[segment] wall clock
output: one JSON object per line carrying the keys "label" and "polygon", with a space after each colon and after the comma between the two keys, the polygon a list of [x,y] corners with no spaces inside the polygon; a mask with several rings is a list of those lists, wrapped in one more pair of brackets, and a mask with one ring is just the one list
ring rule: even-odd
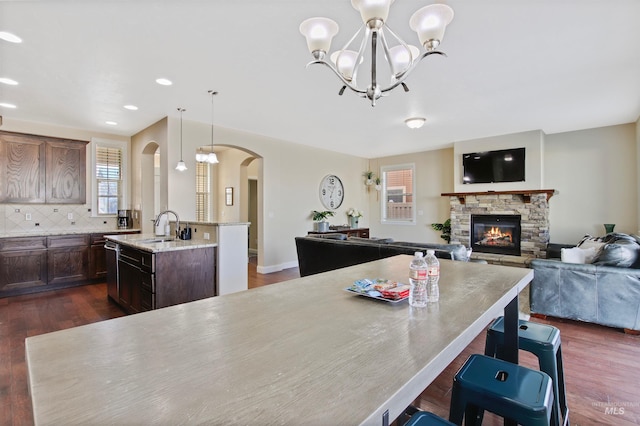
{"label": "wall clock", "polygon": [[319,194],[321,202],[325,208],[332,210],[339,208],[343,201],[344,197],[344,189],[341,179],[334,175],[327,175],[321,181]]}

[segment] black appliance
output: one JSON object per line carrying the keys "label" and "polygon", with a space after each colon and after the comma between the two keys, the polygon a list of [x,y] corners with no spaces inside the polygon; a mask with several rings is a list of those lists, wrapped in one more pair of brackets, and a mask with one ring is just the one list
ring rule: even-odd
{"label": "black appliance", "polygon": [[130,229],[133,227],[133,223],[132,219],[131,210],[118,210],[117,221],[117,227],[120,229]]}

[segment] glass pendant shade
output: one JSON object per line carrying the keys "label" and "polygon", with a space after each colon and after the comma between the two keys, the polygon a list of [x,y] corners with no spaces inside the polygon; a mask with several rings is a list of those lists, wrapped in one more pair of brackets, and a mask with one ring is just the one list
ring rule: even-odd
{"label": "glass pendant shade", "polygon": [[403,45],[398,45],[389,49],[389,53],[392,71],[395,77],[399,75],[408,69],[411,64],[418,58],[420,51],[417,47],[410,45],[405,46]]}
{"label": "glass pendant shade", "polygon": [[[356,63],[358,52],[350,50],[341,50],[333,53],[330,58],[336,65],[338,70],[343,77],[348,81],[352,81],[353,77],[356,67]],[[359,63],[363,63],[363,57],[361,57]]]}
{"label": "glass pendant shade", "polygon": [[428,50],[433,50],[439,45],[443,38],[446,27],[452,20],[454,16],[454,12],[449,6],[442,4],[433,4],[424,7],[415,12],[410,19],[410,26],[412,30],[416,31],[421,44]]}
{"label": "glass pendant shade", "polygon": [[206,161],[211,164],[215,164],[219,163],[217,156],[214,152],[212,152],[207,155],[207,159]]}
{"label": "glass pendant shade", "polygon": [[196,161],[199,162],[203,162],[207,160],[208,156],[208,155],[199,150],[198,150],[196,154]]}
{"label": "glass pendant shade", "polygon": [[366,23],[373,19],[378,19],[386,22],[388,15],[390,6],[395,0],[352,0],[351,2],[353,7],[360,12],[363,22]]}
{"label": "glass pendant shade", "polygon": [[325,53],[329,51],[333,37],[337,34],[339,28],[336,22],[327,18],[316,17],[314,18],[310,18],[302,22],[299,29],[306,39],[308,48],[311,53],[318,51],[325,52]]}
{"label": "glass pendant shade", "polygon": [[175,169],[182,172],[183,171],[187,170],[186,164],[183,160],[183,112],[186,111],[184,108],[177,108],[177,109],[180,113],[180,155],[181,159],[180,160],[177,164]]}

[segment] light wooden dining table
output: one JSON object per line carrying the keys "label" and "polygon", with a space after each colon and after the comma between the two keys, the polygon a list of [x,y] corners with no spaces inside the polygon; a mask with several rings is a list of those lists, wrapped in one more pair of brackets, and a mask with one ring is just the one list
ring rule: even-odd
{"label": "light wooden dining table", "polygon": [[345,291],[356,279],[379,278],[407,282],[411,256],[402,255],[232,294],[216,297],[27,338],[26,343],[28,378],[36,425],[108,424],[315,425],[384,425],[398,417],[472,340],[496,317],[505,314],[510,360],[517,362],[518,293],[534,278],[531,269],[441,260],[440,301],[423,308],[411,308],[407,301],[392,303],[376,300]]}

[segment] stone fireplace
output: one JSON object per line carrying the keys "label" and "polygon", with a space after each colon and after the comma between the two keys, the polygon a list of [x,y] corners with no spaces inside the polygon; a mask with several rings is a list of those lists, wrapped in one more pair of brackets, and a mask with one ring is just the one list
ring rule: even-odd
{"label": "stone fireplace", "polygon": [[[546,248],[549,241],[549,198],[556,192],[552,190],[520,190],[518,191],[495,191],[467,193],[445,193],[441,195],[450,197],[451,243],[459,243],[472,248],[474,252],[494,253],[498,254],[542,258],[546,258]],[[496,224],[506,224],[502,230],[496,230]]]}

